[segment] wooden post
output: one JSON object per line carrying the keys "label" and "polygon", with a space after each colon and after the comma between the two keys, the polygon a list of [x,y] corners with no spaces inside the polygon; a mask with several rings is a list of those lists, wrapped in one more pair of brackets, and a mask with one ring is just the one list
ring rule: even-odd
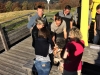
{"label": "wooden post", "polygon": [[9,50],[9,48],[6,41],[3,31],[1,25],[0,26],[0,36],[4,47],[5,51]]}

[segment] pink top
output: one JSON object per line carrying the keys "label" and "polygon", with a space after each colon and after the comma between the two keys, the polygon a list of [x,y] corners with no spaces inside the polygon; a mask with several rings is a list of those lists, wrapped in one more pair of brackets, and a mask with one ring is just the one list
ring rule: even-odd
{"label": "pink top", "polygon": [[84,48],[84,41],[77,42],[73,41],[68,43],[67,42],[66,49],[67,51],[68,49],[68,53],[69,53],[67,57],[68,62],[64,62],[64,69],[68,71],[77,71],[82,69],[82,63],[81,59],[83,54]]}

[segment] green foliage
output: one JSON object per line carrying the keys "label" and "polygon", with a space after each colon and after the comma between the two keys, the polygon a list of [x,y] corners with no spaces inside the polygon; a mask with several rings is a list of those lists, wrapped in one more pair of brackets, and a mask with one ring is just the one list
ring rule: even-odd
{"label": "green foliage", "polygon": [[34,3],[33,2],[29,2],[28,5],[28,9],[32,9],[30,10],[34,9]]}
{"label": "green foliage", "polygon": [[[3,22],[1,26],[4,27],[11,25],[12,25],[14,26],[10,26],[7,30],[7,31],[11,31],[16,29],[27,24],[28,21],[27,16],[23,16],[23,17],[18,18],[10,20],[10,21],[4,23]],[[48,22],[52,22],[53,21],[53,17],[55,14],[56,13],[60,10],[53,10],[49,12],[49,13],[45,11],[45,12]],[[35,13],[31,14],[31,15],[35,15],[33,14]],[[20,16],[23,15],[22,13]],[[18,15],[20,14],[15,14]],[[15,17],[14,16],[14,18],[15,18]]]}
{"label": "green foliage", "polygon": [[41,5],[41,6],[45,8],[45,2],[37,1],[39,2],[34,2],[34,9],[37,9],[37,6]]}
{"label": "green foliage", "polygon": [[20,11],[22,9],[20,7],[16,7],[15,6],[14,11]]}
{"label": "green foliage", "polygon": [[28,1],[24,1],[22,4],[22,10],[27,10],[28,8]]}
{"label": "green foliage", "polygon": [[12,10],[14,11],[18,11],[21,10],[21,6],[19,2],[14,2],[12,6]]}
{"label": "green foliage", "polygon": [[11,1],[7,1],[5,5],[6,9],[7,12],[12,11],[12,2]]}
{"label": "green foliage", "polygon": [[0,13],[7,11],[6,10],[5,6],[1,1],[0,3]]}
{"label": "green foliage", "polygon": [[[49,5],[50,9],[60,9],[60,4],[58,3],[54,3]],[[48,5],[47,4],[47,6],[48,6]]]}

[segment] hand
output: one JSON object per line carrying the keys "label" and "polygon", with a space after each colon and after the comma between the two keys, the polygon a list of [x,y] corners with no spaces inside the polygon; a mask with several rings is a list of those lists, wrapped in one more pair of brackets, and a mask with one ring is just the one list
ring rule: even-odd
{"label": "hand", "polygon": [[77,25],[77,22],[74,23]]}
{"label": "hand", "polygon": [[88,25],[88,31],[90,29],[90,25]]}
{"label": "hand", "polygon": [[30,28],[30,33],[32,33],[32,31],[33,27]]}
{"label": "hand", "polygon": [[97,34],[97,31],[95,29],[94,31],[94,36],[98,35]]}
{"label": "hand", "polygon": [[58,46],[59,45],[55,44],[54,48],[57,48]]}

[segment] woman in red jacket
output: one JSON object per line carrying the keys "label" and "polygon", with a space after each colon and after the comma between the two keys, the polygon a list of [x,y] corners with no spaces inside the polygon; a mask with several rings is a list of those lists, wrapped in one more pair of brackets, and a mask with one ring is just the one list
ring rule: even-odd
{"label": "woman in red jacket", "polygon": [[63,54],[64,64],[64,70],[63,75],[81,75],[82,63],[82,61],[81,61],[84,49],[84,42],[85,41],[81,40],[82,36],[80,30],[77,28],[72,28],[69,33],[70,42],[67,43],[65,49],[64,56]]}

